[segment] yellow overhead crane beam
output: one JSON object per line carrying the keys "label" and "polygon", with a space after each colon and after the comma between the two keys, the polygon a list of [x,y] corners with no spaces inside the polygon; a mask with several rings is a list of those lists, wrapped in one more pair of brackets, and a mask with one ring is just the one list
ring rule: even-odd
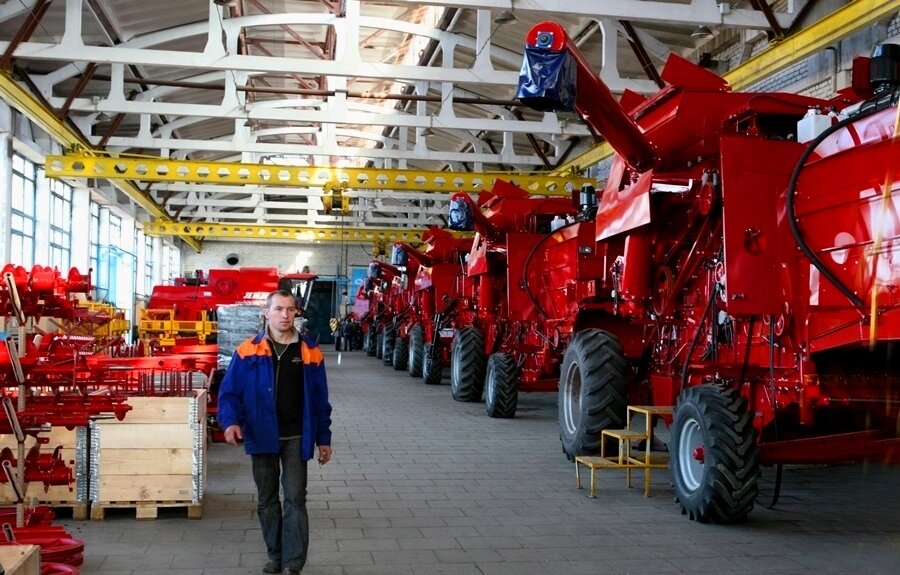
{"label": "yellow overhead crane beam", "polygon": [[[165,222],[155,221],[144,224],[144,233],[148,235],[172,235],[192,237],[228,238],[253,240],[358,243],[371,243],[383,246],[386,242],[401,241],[411,244],[421,243],[421,237],[428,230],[422,229],[392,228],[323,228],[250,224],[233,224],[194,222]],[[457,236],[472,235],[457,232]]]}
{"label": "yellow overhead crane beam", "polygon": [[[79,133],[58,117],[33,95],[17,83],[8,71],[0,69],[0,97],[27,117],[55,140],[67,149],[78,150],[81,155],[88,158],[90,154],[105,153],[94,149]],[[113,184],[154,217],[166,221],[171,221],[167,213],[151,198],[131,181],[112,181]],[[202,246],[198,240],[191,238],[185,241],[199,252]]]}
{"label": "yellow overhead crane beam", "polygon": [[183,161],[141,157],[100,157],[83,154],[69,154],[61,156],[47,156],[46,173],[48,177],[106,178],[112,180],[132,180],[148,182],[170,182],[233,185],[256,185],[312,188],[369,190],[378,189],[403,191],[451,193],[457,191],[471,192],[489,189],[497,179],[510,181],[534,195],[549,196],[569,196],[572,189],[580,189],[584,185],[597,185],[595,179],[569,175],[523,174],[499,172],[474,173],[397,169],[321,167],[317,166],[286,166],[232,162]]}
{"label": "yellow overhead crane beam", "polygon": [[[784,39],[774,41],[771,47],[724,74],[725,79],[733,89],[740,90],[762,80],[787,67],[819,52],[833,43],[900,11],[900,0],[856,0],[842,7],[820,20]],[[605,141],[591,150],[557,168],[551,174],[560,175],[580,171],[597,163],[612,155],[615,150]]]}

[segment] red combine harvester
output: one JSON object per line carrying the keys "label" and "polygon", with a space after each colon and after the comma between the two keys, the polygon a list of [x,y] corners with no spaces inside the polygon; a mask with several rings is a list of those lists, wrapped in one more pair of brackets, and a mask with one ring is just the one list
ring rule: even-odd
{"label": "red combine harvester", "polygon": [[367,300],[368,308],[361,318],[363,333],[363,348],[367,355],[383,359],[385,331],[392,321],[395,313],[403,307],[400,303],[403,299],[402,290],[400,284],[403,272],[395,266],[379,260],[372,260],[368,266],[366,282],[361,286],[357,298]]}
{"label": "red combine harvester", "polygon": [[[482,194],[477,205],[466,193],[457,193],[451,199],[449,226],[460,229],[477,231],[467,262],[460,304],[454,311],[458,328],[453,338],[451,357],[451,394],[458,401],[480,401],[484,393],[487,413],[492,417],[513,417],[517,408],[518,391],[556,391],[559,364],[562,357],[555,331],[547,329],[527,288],[523,272],[535,248],[554,230],[565,225],[568,218],[574,219],[577,209],[571,198],[535,198],[516,186],[499,180],[489,194]],[[456,218],[454,211],[464,215]]]}
{"label": "red combine harvester", "polygon": [[[833,462],[871,457],[897,458],[900,376],[895,356],[900,330],[900,147],[897,142],[900,46],[879,46],[872,58],[856,58],[852,86],[828,101],[787,93],[734,93],[721,78],[677,56],[670,57],[661,75],[667,86],[648,99],[627,92],[618,104],[559,25],[544,21],[529,31],[518,97],[540,109],[574,107],[617,150],[595,219],[596,237],[572,251],[590,253],[597,273],[590,278],[560,269],[553,248],[571,236],[564,227],[531,258],[547,269],[526,274],[547,279],[543,308],[570,310],[559,331],[570,333],[559,385],[559,417],[563,450],[571,457],[598,452],[601,430],[624,427],[627,402],[674,407],[669,445],[669,467],[677,501],[690,519],[723,523],[744,519],[757,500],[760,464]],[[575,85],[557,83],[557,79],[577,76]],[[585,282],[595,295],[581,298]]]}
{"label": "red combine harvester", "polygon": [[408,343],[409,329],[416,321],[420,313],[416,306],[415,280],[421,263],[415,258],[410,261],[407,250],[408,245],[398,242],[392,247],[391,266],[399,272],[393,276],[389,289],[387,302],[389,311],[384,320],[381,341],[381,358],[384,366],[392,366],[399,372],[408,368]]}
{"label": "red combine harvester", "polygon": [[[394,245],[406,253],[409,269],[415,268],[415,273],[411,275],[413,293],[410,307],[397,331],[397,337],[393,345],[393,366],[398,371],[406,369],[411,377],[422,377],[425,370],[426,350],[430,356],[432,343],[441,337],[441,329],[447,330],[448,306],[462,282],[465,255],[471,250],[472,238],[454,236],[449,232],[432,226],[421,236],[426,248],[423,252],[401,242]],[[425,380],[429,383],[439,383],[442,374],[429,366],[428,373],[437,380]]]}

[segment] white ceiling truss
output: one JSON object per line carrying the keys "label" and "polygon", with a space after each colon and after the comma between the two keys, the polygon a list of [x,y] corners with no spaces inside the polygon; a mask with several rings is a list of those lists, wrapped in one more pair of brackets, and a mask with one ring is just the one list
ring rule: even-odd
{"label": "white ceiling truss", "polygon": [[[237,0],[218,2],[210,0],[8,0],[0,6],[0,53],[47,108],[78,130],[93,149],[112,154],[136,154],[148,158],[327,166],[358,166],[463,172],[552,170],[598,143],[581,119],[569,113],[540,113],[524,108],[514,99],[525,34],[533,24],[549,18],[560,22],[581,47],[614,93],[630,90],[651,94],[659,88],[654,74],[671,52],[695,58],[709,38],[697,39],[690,34],[699,24],[745,43],[782,33],[798,23],[810,1],[798,0],[717,2],[713,0]],[[335,218],[322,213],[322,189],[185,183],[137,183],[176,222],[331,225]],[[357,225],[408,228],[434,223],[445,213],[447,194],[360,190],[347,190]],[[130,203],[126,193],[109,194],[115,202]],[[837,7],[844,2],[822,0]]]}

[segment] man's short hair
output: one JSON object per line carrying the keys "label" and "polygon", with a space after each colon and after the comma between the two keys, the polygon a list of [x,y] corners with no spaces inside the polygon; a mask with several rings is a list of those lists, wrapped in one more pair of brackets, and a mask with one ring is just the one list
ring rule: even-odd
{"label": "man's short hair", "polygon": [[266,301],[266,307],[271,309],[272,305],[272,300],[276,297],[288,297],[294,300],[294,305],[299,311],[303,311],[303,308],[300,306],[299,301],[295,295],[289,291],[285,290],[277,290],[272,292],[267,296]]}

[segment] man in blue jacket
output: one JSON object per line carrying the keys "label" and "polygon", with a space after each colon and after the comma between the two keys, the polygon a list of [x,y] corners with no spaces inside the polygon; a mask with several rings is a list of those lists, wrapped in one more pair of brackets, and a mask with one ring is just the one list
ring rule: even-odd
{"label": "man in blue jacket", "polygon": [[[227,442],[234,445],[243,440],[245,451],[251,456],[253,477],[258,493],[258,515],[269,558],[262,572],[271,573],[299,574],[306,561],[309,539],[308,516],[306,506],[307,480],[307,463],[318,449],[317,461],[324,466],[331,458],[331,406],[328,399],[327,383],[322,352],[310,338],[297,332],[293,322],[300,310],[295,296],[286,290],[269,293],[265,314],[268,327],[255,336],[244,341],[235,352],[221,384],[218,399],[218,419]],[[283,510],[279,495],[279,478],[284,494]]]}

